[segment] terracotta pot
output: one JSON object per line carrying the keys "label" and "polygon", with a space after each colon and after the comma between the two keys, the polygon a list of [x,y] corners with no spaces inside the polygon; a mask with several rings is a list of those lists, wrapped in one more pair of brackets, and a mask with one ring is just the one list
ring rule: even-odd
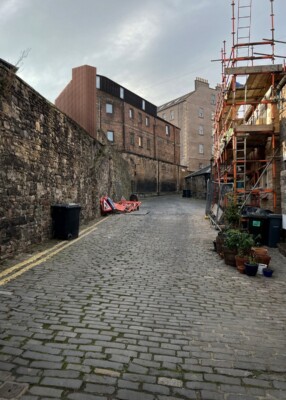
{"label": "terracotta pot", "polygon": [[245,266],[243,265],[241,266],[240,264],[238,267],[237,265],[237,270],[242,274],[246,273],[245,272]]}
{"label": "terracotta pot", "polygon": [[268,249],[264,247],[252,247],[251,249],[252,253],[256,254],[254,255],[268,254]]}
{"label": "terracotta pot", "polygon": [[241,273],[244,273],[245,271],[245,267],[244,263],[248,261],[248,257],[246,256],[242,256],[236,255],[235,258],[237,270]]}
{"label": "terracotta pot", "polygon": [[272,257],[267,254],[255,254],[255,261],[256,259],[257,263],[266,264],[268,266],[270,262],[271,258]]}

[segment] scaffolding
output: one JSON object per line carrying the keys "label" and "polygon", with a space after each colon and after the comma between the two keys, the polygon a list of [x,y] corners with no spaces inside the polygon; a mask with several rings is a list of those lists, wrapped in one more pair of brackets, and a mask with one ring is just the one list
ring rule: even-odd
{"label": "scaffolding", "polygon": [[[260,207],[264,205],[276,212],[279,206],[277,202],[279,146],[279,105],[277,89],[286,72],[285,64],[276,64],[274,59],[279,58],[275,53],[273,0],[269,0],[270,4],[271,38],[250,42],[252,0],[233,0],[231,4],[232,8],[232,45],[230,56],[226,58],[226,41],[221,51],[222,81],[220,92],[218,96],[215,116],[212,176],[213,182],[219,185],[233,183],[233,200],[240,206],[248,205]],[[222,207],[227,204],[215,205]]]}

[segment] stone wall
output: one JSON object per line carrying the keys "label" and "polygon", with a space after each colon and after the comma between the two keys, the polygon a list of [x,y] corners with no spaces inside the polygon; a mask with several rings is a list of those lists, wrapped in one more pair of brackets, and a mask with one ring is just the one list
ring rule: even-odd
{"label": "stone wall", "polygon": [[191,195],[193,198],[200,199],[206,199],[207,191],[207,181],[210,177],[210,174],[202,174],[186,179],[186,183],[187,187],[191,190]]}
{"label": "stone wall", "polygon": [[132,191],[139,194],[149,195],[160,194],[160,195],[179,191],[183,184],[184,173],[182,172],[180,167],[173,164],[164,162],[159,160],[150,159],[133,154],[123,153],[122,155],[129,165],[129,174],[131,178],[132,186]]}
{"label": "stone wall", "polygon": [[26,249],[32,244],[39,243],[51,237],[52,231],[51,206],[56,203],[77,203],[81,205],[81,224],[89,221],[100,215],[99,200],[102,195],[107,194],[116,200],[123,196],[128,197],[131,190],[127,164],[120,155],[110,145],[102,145],[92,137],[76,123],[41,96],[2,64],[0,64],[0,261]]}
{"label": "stone wall", "polygon": [[[282,104],[282,111],[280,125],[280,134],[281,156],[281,180],[280,178],[281,186],[281,205],[284,222],[284,236],[286,240],[286,104],[284,101]],[[282,98],[286,99],[286,86],[284,86],[282,93]]]}
{"label": "stone wall", "polygon": [[183,96],[177,101],[171,101],[163,106],[159,107],[158,115],[181,129],[180,136],[181,150],[180,161],[181,165],[186,165],[189,171],[197,171],[208,165],[212,156],[212,142],[213,114],[215,111],[215,99],[218,89],[210,88],[207,80],[200,78],[196,78],[195,83],[195,90]]}

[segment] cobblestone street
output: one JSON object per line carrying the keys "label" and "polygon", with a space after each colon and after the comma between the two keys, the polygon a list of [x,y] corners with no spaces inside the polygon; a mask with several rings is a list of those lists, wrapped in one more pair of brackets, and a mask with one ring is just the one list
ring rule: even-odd
{"label": "cobblestone street", "polygon": [[204,202],[175,196],[142,199],[143,204],[138,212],[124,215],[117,214],[104,219],[94,230],[42,262],[0,287],[0,383],[10,382],[22,385],[4,385],[0,390],[0,398],[9,399],[13,390],[22,400],[55,399],[88,400],[172,400],[185,399],[208,400],[256,400],[286,399],[286,260],[276,249],[270,249],[271,264],[276,271],[271,279],[262,276],[250,277],[238,273],[236,269],[226,265],[213,250],[213,240],[218,234],[204,217]]}

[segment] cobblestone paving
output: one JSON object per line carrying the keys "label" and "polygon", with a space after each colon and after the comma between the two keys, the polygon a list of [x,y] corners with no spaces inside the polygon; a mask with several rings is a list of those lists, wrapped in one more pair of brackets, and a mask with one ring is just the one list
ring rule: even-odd
{"label": "cobblestone paving", "polygon": [[222,400],[286,399],[286,318],[285,297],[286,267],[285,258],[275,249],[271,250],[272,258],[271,265],[276,269],[273,278],[249,277],[239,274],[235,268],[227,266],[213,250],[212,241],[217,233],[204,218],[204,206],[202,202],[177,196],[145,199],[139,213],[111,216],[93,232],[47,261],[0,288],[0,383],[5,381],[29,384],[22,400],[54,399],[87,400],[173,400],[177,399]]}

